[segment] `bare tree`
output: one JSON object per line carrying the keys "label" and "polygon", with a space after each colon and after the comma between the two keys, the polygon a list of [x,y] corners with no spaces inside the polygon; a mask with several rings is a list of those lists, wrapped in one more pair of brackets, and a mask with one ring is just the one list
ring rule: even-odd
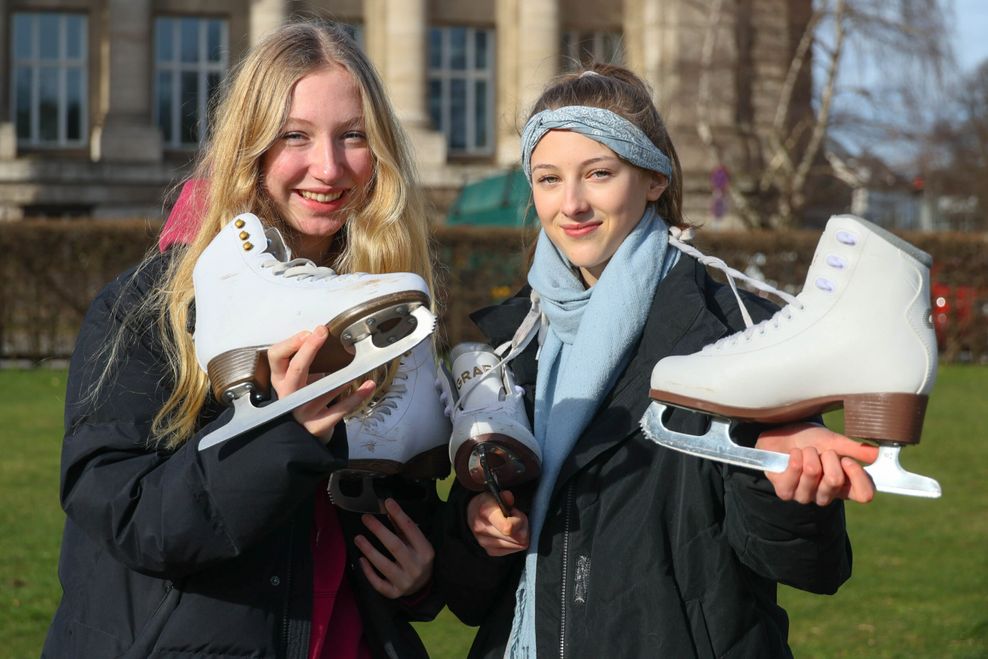
{"label": "bare tree", "polygon": [[[721,62],[731,61],[736,77],[744,77],[744,58],[724,56],[723,51],[737,46],[726,42],[730,29],[751,22],[752,0],[706,0],[707,15],[697,89],[697,128],[700,139],[716,162],[724,164],[733,174],[729,194],[736,212],[742,223],[751,228],[783,228],[797,225],[808,198],[807,183],[822,169],[830,169],[821,153],[829,130],[839,123],[844,129],[871,128],[885,120],[889,102],[900,105],[892,115],[900,119],[912,116],[920,106],[908,100],[920,79],[936,78],[947,59],[945,11],[939,0],[813,0],[800,33],[793,39],[788,66],[782,78],[771,120],[756,115],[738,116],[732,127],[714,121],[714,112],[724,101],[714,81]],[[861,67],[870,64],[883,71],[894,63],[897,74],[883,77],[883,83],[898,79],[899,88],[876,95],[875,90],[849,82],[845,71],[850,50]],[[886,126],[888,133],[903,135],[912,124],[898,120],[899,127]],[[835,111],[840,98],[845,99],[842,112]]]}

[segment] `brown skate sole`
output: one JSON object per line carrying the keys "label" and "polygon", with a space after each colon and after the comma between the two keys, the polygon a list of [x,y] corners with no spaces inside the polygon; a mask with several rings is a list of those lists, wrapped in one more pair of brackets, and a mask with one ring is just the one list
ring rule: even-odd
{"label": "brown skate sole", "polygon": [[390,460],[361,459],[349,461],[344,470],[351,472],[366,472],[384,476],[401,475],[407,478],[418,480],[443,479],[449,474],[450,468],[447,444],[442,444],[417,455],[403,463]]}
{"label": "brown skate sole", "polygon": [[[380,313],[407,305],[406,314],[398,314],[386,319],[370,331],[374,336],[391,334],[401,325],[403,318],[409,317],[407,312],[428,303],[428,297],[421,292],[408,291],[379,297],[352,308],[326,323],[330,336],[315,358],[310,370],[314,373],[331,373],[342,369],[353,361],[354,355],[351,345],[364,336],[347,336],[345,331],[356,323]],[[222,353],[209,361],[207,369],[214,396],[219,400],[227,403],[224,393],[242,384],[251,384],[254,390],[264,395],[268,393],[270,373],[266,345],[244,347]],[[402,338],[409,332],[405,332],[396,338]]]}
{"label": "brown skate sole", "polygon": [[533,480],[540,475],[540,462],[531,450],[513,438],[502,434],[487,434],[471,438],[463,442],[457,450],[453,464],[457,479],[463,487],[472,491],[482,491],[486,489],[483,472],[479,469],[471,469],[470,464],[475,448],[483,444],[488,446],[487,460],[488,466],[495,476],[500,486],[505,489]]}
{"label": "brown skate sole", "polygon": [[679,407],[741,421],[767,423],[785,423],[799,420],[831,410],[844,408],[845,434],[852,437],[902,444],[919,444],[928,399],[926,395],[900,393],[835,395],[810,399],[778,407],[764,408],[745,408],[722,405],[661,390],[650,389],[650,398]]}

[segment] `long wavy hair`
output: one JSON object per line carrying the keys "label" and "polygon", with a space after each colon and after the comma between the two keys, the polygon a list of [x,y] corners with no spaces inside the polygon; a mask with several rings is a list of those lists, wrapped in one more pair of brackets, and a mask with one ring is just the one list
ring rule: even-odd
{"label": "long wavy hair", "polygon": [[[280,229],[291,246],[295,234],[263,188],[262,159],[281,132],[288,116],[293,88],[301,78],[327,67],[340,66],[351,74],[360,91],[368,143],[373,157],[373,172],[368,186],[347,209],[348,216],[323,264],[342,272],[412,272],[422,276],[434,291],[433,266],[429,224],[406,137],[385,94],[382,83],[371,63],[344,30],[332,22],[311,19],[283,26],[252,48],[227,79],[212,113],[212,129],[193,176],[208,181],[204,214],[194,237],[170,263],[163,284],[146,300],[141,312],[154,314],[159,324],[174,383],[170,395],[153,420],[151,443],[169,448],[179,446],[193,434],[200,413],[209,395],[209,380],[196,361],[192,338],[186,327],[194,297],[192,273],[198,257],[228,221],[240,212],[253,211],[265,222]],[[396,366],[379,370],[375,374],[380,389],[388,384]]]}
{"label": "long wavy hair", "polygon": [[531,110],[529,118],[544,110],[570,106],[586,106],[606,109],[626,119],[641,129],[652,142],[670,158],[673,168],[668,187],[654,204],[658,213],[670,224],[684,228],[689,225],[684,218],[682,208],[682,171],[678,155],[661,116],[653,102],[650,88],[643,80],[627,68],[615,64],[593,63],[585,69],[563,74],[557,77],[548,85]]}

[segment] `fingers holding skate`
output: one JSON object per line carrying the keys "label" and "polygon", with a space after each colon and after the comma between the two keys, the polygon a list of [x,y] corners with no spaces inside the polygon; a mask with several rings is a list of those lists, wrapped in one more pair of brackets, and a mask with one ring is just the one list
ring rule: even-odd
{"label": "fingers holding skate", "polygon": [[788,450],[789,457],[787,469],[779,473],[766,472],[767,477],[775,488],[777,495],[784,500],[792,500],[805,504],[827,505],[836,499],[850,499],[864,504],[874,497],[874,485],[859,461],[872,462],[877,455],[877,447],[861,443],[817,425],[798,425],[770,430],[762,434],[755,446],[777,451]]}
{"label": "fingers holding skate", "polygon": [[481,493],[473,497],[468,505],[467,512],[468,525],[479,545],[491,556],[503,556],[527,549],[529,544],[529,528],[527,516],[517,508],[513,508],[514,498],[510,491],[502,491],[501,496],[505,504],[510,507],[510,516],[506,517],[495,498],[488,492]]}
{"label": "fingers holding skate", "polygon": [[355,545],[365,555],[360,560],[361,568],[371,585],[383,596],[393,599],[415,593],[425,586],[431,578],[435,550],[418,527],[393,499],[386,499],[385,508],[395,527],[394,532],[372,515],[363,515],[362,520],[367,528],[380,542],[393,558],[388,557],[380,551],[364,536],[355,536]]}
{"label": "fingers holding skate", "polygon": [[[310,372],[313,362],[329,336],[326,326],[318,326],[312,331],[299,333],[281,342],[271,345],[267,352],[271,373],[271,384],[279,398],[284,398],[297,391],[316,379],[318,375]],[[374,391],[374,382],[367,379],[353,393],[343,399],[337,400],[348,385],[339,387],[293,410],[292,415],[307,431],[325,442],[331,438],[334,428],[344,417],[357,409]]]}

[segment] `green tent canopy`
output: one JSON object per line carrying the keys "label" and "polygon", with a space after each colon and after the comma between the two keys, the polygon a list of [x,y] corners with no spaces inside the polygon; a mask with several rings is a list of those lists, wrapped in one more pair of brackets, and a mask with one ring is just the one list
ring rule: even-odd
{"label": "green tent canopy", "polygon": [[521,169],[514,168],[505,172],[470,183],[463,187],[449,211],[446,222],[449,225],[467,225],[513,227],[530,226],[536,217],[534,206],[530,203],[531,190]]}

